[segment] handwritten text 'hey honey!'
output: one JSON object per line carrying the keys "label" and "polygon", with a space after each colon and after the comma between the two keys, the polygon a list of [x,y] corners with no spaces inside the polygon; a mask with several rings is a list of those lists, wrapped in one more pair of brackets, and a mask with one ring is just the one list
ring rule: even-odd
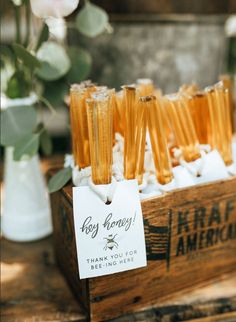
{"label": "handwritten text 'hey honey!'", "polygon": [[124,231],[128,231],[130,228],[132,224],[134,224],[136,216],[136,211],[134,215],[130,217],[126,218],[118,219],[113,219],[113,214],[109,213],[106,217],[103,223],[95,222],[94,223],[93,218],[92,216],[88,216],[84,221],[81,227],[80,226],[81,231],[92,238],[96,237],[99,231],[101,225],[104,230],[105,228],[108,232],[109,231],[114,228],[122,229],[122,227]]}

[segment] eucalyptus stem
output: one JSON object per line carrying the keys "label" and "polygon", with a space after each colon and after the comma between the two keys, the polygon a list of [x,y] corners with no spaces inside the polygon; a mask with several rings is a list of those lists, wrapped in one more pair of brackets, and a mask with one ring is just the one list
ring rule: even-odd
{"label": "eucalyptus stem", "polygon": [[14,8],[15,19],[16,33],[16,43],[21,44],[21,40],[20,25],[20,7],[15,5]]}
{"label": "eucalyptus stem", "polygon": [[25,4],[26,4],[25,10],[26,24],[26,34],[25,43],[25,47],[27,47],[29,43],[30,35],[31,23],[30,25],[31,16],[31,12],[30,7],[29,0],[26,0]]}
{"label": "eucalyptus stem", "polygon": [[39,34],[39,35],[36,46],[35,51],[37,51],[40,47],[42,43],[48,39],[49,31],[48,32],[48,27],[46,23],[43,23],[41,30]]}
{"label": "eucalyptus stem", "polygon": [[49,109],[52,114],[58,114],[58,113],[52,105],[46,98],[42,96],[38,96],[38,100],[45,104],[48,109]]}

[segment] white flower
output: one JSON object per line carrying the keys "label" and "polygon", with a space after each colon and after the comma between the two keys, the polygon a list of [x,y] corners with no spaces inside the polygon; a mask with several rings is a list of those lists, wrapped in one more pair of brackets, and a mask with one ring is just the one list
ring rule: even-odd
{"label": "white flower", "polygon": [[22,0],[12,0],[12,2],[13,2],[15,6],[21,6],[22,4]]}
{"label": "white flower", "polygon": [[45,19],[45,22],[48,26],[50,34],[51,34],[59,40],[61,40],[65,39],[67,31],[65,19],[61,18],[49,17]]}
{"label": "white flower", "polygon": [[236,34],[236,15],[233,15],[229,17],[226,22],[225,27],[225,31],[227,36],[230,37],[235,36]]}
{"label": "white flower", "polygon": [[64,164],[64,168],[69,167],[74,168],[75,164],[74,166],[74,160],[73,155],[69,154],[65,154]]}
{"label": "white flower", "polygon": [[46,18],[50,17],[61,18],[69,15],[77,8],[79,1],[80,0],[30,0],[33,13],[37,16],[41,18]]}

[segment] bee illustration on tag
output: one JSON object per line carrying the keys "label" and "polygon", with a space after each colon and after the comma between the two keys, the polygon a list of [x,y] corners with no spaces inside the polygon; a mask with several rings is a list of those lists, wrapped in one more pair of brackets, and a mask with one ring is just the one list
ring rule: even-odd
{"label": "bee illustration on tag", "polygon": [[108,247],[111,251],[114,247],[118,248],[118,244],[115,240],[115,238],[117,235],[116,233],[114,236],[112,234],[108,235],[108,237],[103,238],[107,240],[106,244],[104,248],[104,250],[107,250]]}

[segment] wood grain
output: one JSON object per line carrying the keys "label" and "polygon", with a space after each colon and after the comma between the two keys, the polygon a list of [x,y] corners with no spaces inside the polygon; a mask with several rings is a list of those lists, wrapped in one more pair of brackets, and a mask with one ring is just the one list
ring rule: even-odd
{"label": "wood grain", "polygon": [[41,321],[86,321],[85,316],[81,308],[75,300],[66,284],[66,282],[58,269],[54,259],[53,247],[51,237],[46,239],[32,243],[16,243],[5,240],[1,242],[1,322],[17,322],[22,321],[26,322]]}
{"label": "wood grain", "polygon": [[[106,276],[80,281],[78,277],[77,259],[76,255],[71,193],[71,186],[67,186],[60,192],[52,196],[55,244],[58,261],[75,293],[86,308],[90,307],[90,316],[92,321],[101,321],[152,306],[158,306],[162,300],[166,300],[186,289],[191,291],[202,285],[211,284],[213,280],[225,273],[235,270],[236,262],[235,252],[236,248],[236,177],[227,180],[196,186],[189,189],[180,189],[152,199],[142,202],[142,207],[146,233],[146,245],[151,248],[147,251],[149,258],[148,267]],[[160,251],[156,242],[157,231],[161,227],[165,227],[169,237],[165,256],[160,256]],[[185,244],[184,248],[179,246],[181,238]],[[193,243],[194,238],[197,238],[197,243]]]}
{"label": "wood grain", "polygon": [[[70,292],[55,263],[52,248],[52,238],[48,238],[37,242],[20,244],[14,243],[4,240],[1,241],[2,258],[1,269],[1,321],[6,322],[24,322],[49,321],[60,322],[72,321],[83,322],[88,321],[83,313],[79,303],[75,301]],[[135,321],[144,322],[191,321],[196,318],[201,322],[219,321],[232,322],[236,312],[236,273],[229,275],[222,275],[219,281],[205,287],[195,289],[190,292],[184,291],[165,300],[161,300],[158,305],[147,310],[125,315],[112,321],[114,322],[130,322]],[[216,316],[218,320],[213,320]],[[115,305],[112,309],[116,310]]]}

